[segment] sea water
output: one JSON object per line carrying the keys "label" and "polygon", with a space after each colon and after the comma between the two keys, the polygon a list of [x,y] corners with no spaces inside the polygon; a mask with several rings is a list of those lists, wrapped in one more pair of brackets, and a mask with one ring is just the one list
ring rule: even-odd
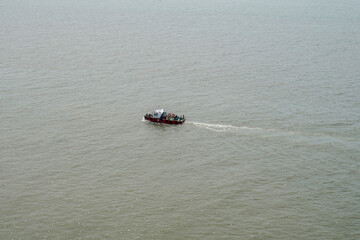
{"label": "sea water", "polygon": [[[360,1],[325,0],[261,1],[238,0],[176,1],[172,0],[124,1],[107,0],[55,1],[2,0],[0,7],[0,239],[157,239],[360,239],[360,27]],[[142,116],[159,107],[186,117],[186,123],[179,126],[161,125],[145,122]]]}

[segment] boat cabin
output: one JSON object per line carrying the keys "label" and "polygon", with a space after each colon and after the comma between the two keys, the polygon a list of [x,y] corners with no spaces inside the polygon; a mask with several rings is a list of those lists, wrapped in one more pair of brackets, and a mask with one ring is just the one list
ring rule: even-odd
{"label": "boat cabin", "polygon": [[167,116],[166,110],[164,109],[157,109],[159,110],[155,110],[153,114],[153,118],[161,118],[162,115],[164,117]]}

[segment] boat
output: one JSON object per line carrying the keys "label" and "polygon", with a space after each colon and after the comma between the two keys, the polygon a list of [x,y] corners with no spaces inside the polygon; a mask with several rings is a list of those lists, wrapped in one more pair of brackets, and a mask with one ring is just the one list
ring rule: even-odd
{"label": "boat", "polygon": [[186,120],[184,115],[180,116],[179,116],[175,114],[167,113],[165,109],[160,109],[156,110],[153,110],[155,111],[151,114],[146,114],[144,117],[145,120],[156,123],[171,124],[183,124],[185,121]]}

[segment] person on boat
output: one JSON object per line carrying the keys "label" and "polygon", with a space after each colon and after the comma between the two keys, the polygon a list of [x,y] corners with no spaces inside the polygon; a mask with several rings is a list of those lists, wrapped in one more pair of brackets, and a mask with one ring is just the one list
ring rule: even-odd
{"label": "person on boat", "polygon": [[162,121],[165,116],[166,118],[166,114],[167,113],[163,112],[160,117],[160,121]]}

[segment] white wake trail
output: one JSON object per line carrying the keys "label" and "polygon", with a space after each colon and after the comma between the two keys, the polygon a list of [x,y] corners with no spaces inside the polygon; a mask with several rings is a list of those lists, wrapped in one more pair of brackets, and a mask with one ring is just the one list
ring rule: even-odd
{"label": "white wake trail", "polygon": [[319,143],[328,143],[347,144],[345,145],[352,144],[358,144],[360,140],[353,138],[349,138],[338,136],[330,135],[322,133],[309,133],[297,131],[293,131],[277,129],[273,129],[269,128],[270,129],[256,127],[238,126],[222,124],[216,124],[196,122],[188,122],[186,123],[191,124],[200,128],[206,129],[215,132],[221,132],[237,134],[244,135],[255,135],[259,137],[287,137],[300,136],[303,138],[294,138],[303,141],[311,141],[313,144],[315,139]]}
{"label": "white wake trail", "polygon": [[202,128],[210,130],[216,132],[237,132],[242,130],[253,131],[259,131],[257,132],[265,131],[269,132],[270,131],[275,131],[275,129],[267,129],[256,127],[238,126],[229,125],[219,124],[215,124],[196,122],[188,122],[188,123],[196,126]]}

